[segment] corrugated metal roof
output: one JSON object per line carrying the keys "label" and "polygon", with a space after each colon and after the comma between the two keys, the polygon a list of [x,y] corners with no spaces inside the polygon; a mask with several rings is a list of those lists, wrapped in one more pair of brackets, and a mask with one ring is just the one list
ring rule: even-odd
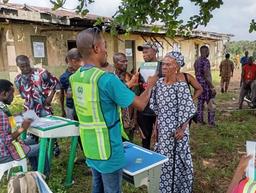
{"label": "corrugated metal roof", "polygon": [[[59,9],[54,11],[50,8],[33,6],[28,5],[24,4],[23,4],[5,3],[7,4],[0,3],[0,9],[4,8],[5,9],[16,10],[31,11],[35,12],[48,14],[50,15],[54,15],[57,17],[62,17],[87,19],[90,20],[98,20],[96,19],[100,17],[102,18],[104,16],[100,16],[92,14],[88,14],[84,17],[78,14],[74,11],[62,9]],[[105,17],[103,18],[110,19],[109,17]]]}
{"label": "corrugated metal roof", "polygon": [[[11,19],[19,20],[23,20],[39,22],[44,22],[58,24],[70,25],[70,20],[75,19],[77,19],[81,21],[84,20],[95,21],[99,18],[104,18],[105,23],[111,20],[111,18],[109,17],[104,17],[88,13],[87,15],[83,17],[79,14],[78,14],[74,11],[62,9],[60,9],[53,11],[51,8],[32,6],[24,4],[5,3],[7,4],[0,3],[0,10],[4,9],[8,10],[17,11],[23,12],[20,17],[19,14],[18,14],[14,16],[11,14],[9,15],[5,13],[3,14],[4,18]],[[193,30],[190,36],[190,38],[205,38],[217,40],[220,39],[225,38],[229,39],[229,38],[234,36],[235,35],[220,33],[212,32],[197,30]],[[159,25],[159,26],[161,30],[160,31],[156,33],[152,32],[151,27],[153,27],[149,25],[145,25],[138,30],[134,30],[133,33],[154,34],[164,35],[166,34],[166,30],[163,26]],[[42,18],[39,16],[41,14],[48,14],[49,18],[48,19]],[[34,15],[40,14],[37,16],[39,17],[32,17],[33,15],[33,11],[35,13]],[[0,17],[1,19],[1,14]]]}

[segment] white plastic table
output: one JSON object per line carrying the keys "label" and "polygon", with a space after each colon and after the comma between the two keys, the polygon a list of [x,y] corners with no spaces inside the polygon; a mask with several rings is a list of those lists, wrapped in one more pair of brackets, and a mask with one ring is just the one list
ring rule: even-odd
{"label": "white plastic table", "polygon": [[[65,186],[71,186],[72,184],[72,174],[74,166],[74,162],[78,140],[79,132],[78,123],[79,122],[68,119],[60,117],[54,116],[49,116],[51,117],[46,117],[40,118],[41,125],[35,126],[32,125],[28,130],[28,132],[40,138],[40,149],[39,154],[38,171],[42,173],[44,173],[45,162],[47,149],[47,145],[48,139],[50,139],[48,151],[48,155],[49,161],[50,163],[52,156],[53,142],[52,138],[58,138],[71,137],[71,144],[69,157],[67,170],[66,173]],[[52,124],[47,124],[43,124],[44,120],[47,123],[47,122],[51,123],[52,120]]]}

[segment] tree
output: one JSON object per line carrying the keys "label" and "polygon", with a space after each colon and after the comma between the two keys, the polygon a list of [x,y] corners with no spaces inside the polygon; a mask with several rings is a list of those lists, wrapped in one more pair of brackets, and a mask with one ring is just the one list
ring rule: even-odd
{"label": "tree", "polygon": [[[159,24],[164,24],[164,28],[168,36],[173,36],[177,34],[186,35],[193,29],[195,29],[200,25],[206,26],[210,20],[213,16],[212,11],[218,8],[223,4],[223,0],[190,0],[194,5],[199,7],[199,13],[190,17],[188,21],[184,21],[179,18],[183,10],[183,7],[179,5],[181,0],[121,0],[121,4],[118,11],[112,16],[112,20],[110,24],[111,30],[114,34],[117,28],[121,26],[126,32],[138,29],[142,26],[148,24],[152,26],[152,30],[156,32],[160,29]],[[87,5],[94,2],[94,0],[78,0],[78,4],[76,8],[77,13],[79,13],[83,16],[88,13]],[[53,9],[57,9],[63,7],[65,4],[66,0],[49,0],[54,5]],[[250,24],[249,33],[256,31],[256,23],[253,19]],[[4,0],[5,3],[9,0]],[[99,24],[101,21],[96,22]]]}
{"label": "tree", "polygon": [[[187,22],[185,22],[182,20],[178,19],[179,15],[183,12],[183,8],[180,4],[180,0],[122,0],[118,11],[114,14],[113,19],[111,23],[112,31],[116,31],[115,30],[117,26],[121,26],[128,32],[135,29],[139,29],[141,26],[149,24],[152,25],[152,30],[157,32],[159,30],[159,26],[155,25],[157,21],[163,23],[168,35],[173,36],[177,34],[177,32],[181,34],[185,34],[189,33],[192,29],[196,29],[198,25],[202,25],[206,26],[210,20],[213,16],[212,11],[219,7],[223,4],[223,0],[189,0],[194,4],[199,7],[199,14],[191,16]],[[94,0],[78,0],[79,4],[77,7],[77,12],[83,15],[88,13],[87,5],[94,2]],[[53,5],[55,10],[61,7],[65,4],[66,0],[50,0]],[[256,30],[256,23],[253,19],[250,24],[249,32],[251,33]]]}
{"label": "tree", "polygon": [[251,55],[255,57],[256,55],[256,49],[255,51],[256,45],[256,41],[231,41],[226,44],[227,48],[227,51],[232,55],[237,55],[235,54],[243,55],[245,51],[249,51],[249,55]]}
{"label": "tree", "polygon": [[[160,29],[159,24],[164,24],[164,28],[166,31],[167,35],[172,36],[176,35],[178,33],[184,35],[188,33],[193,29],[197,28],[198,25],[202,25],[206,26],[207,24],[213,16],[211,12],[215,9],[220,7],[224,2],[221,0],[189,0],[199,7],[199,13],[196,15],[192,15],[186,22],[178,18],[184,9],[180,4],[180,0],[122,0],[118,11],[112,16],[112,20],[110,24],[113,33],[117,27],[120,26],[127,32],[138,29],[144,25],[152,25],[152,30],[156,32]],[[94,0],[78,0],[79,3],[76,9],[79,14],[86,15],[88,12],[87,5],[94,2]],[[53,9],[57,9],[64,6],[66,0],[49,0],[54,5]]]}

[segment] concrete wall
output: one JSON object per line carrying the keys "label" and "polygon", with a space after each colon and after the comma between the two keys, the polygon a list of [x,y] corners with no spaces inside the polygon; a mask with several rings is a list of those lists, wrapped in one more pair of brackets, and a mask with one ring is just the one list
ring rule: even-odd
{"label": "concrete wall", "polygon": [[[71,30],[69,31],[65,30],[65,31],[52,28],[48,26],[25,24],[10,24],[1,24],[0,35],[1,46],[0,53],[0,71],[9,71],[11,81],[18,72],[15,61],[16,56],[22,54],[27,55],[31,60],[31,64],[36,64],[33,55],[32,49],[31,36],[41,36],[46,38],[46,47],[48,63],[48,66],[52,68],[60,66],[65,66],[65,61],[64,61],[68,48],[67,41],[76,39],[77,32]],[[168,52],[173,50],[179,48],[185,57],[186,67],[189,68],[193,68],[193,65],[196,58],[196,52],[195,45],[201,46],[207,44],[210,49],[210,59],[212,66],[218,66],[224,55],[224,41],[217,41],[197,39],[192,39],[186,40],[179,38],[172,39],[166,38],[169,43],[160,36],[156,36],[157,40],[163,44],[163,48],[160,49],[160,59]],[[112,64],[113,63],[112,58],[113,54],[118,51],[125,53],[125,40],[135,40],[135,54],[136,68],[138,68],[140,63],[143,62],[142,52],[137,51],[137,46],[141,45],[145,42],[142,36],[133,34],[129,35],[123,35],[113,36],[105,32],[104,36],[107,42],[108,54],[108,62]],[[150,42],[150,36],[142,35],[146,40]]]}

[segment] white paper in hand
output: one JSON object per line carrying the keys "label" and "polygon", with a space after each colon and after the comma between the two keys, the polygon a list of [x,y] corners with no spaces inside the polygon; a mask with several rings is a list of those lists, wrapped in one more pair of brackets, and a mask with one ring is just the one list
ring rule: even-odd
{"label": "white paper in hand", "polygon": [[19,116],[15,116],[16,125],[21,125],[24,119],[23,118],[21,115],[17,115]]}
{"label": "white paper in hand", "polygon": [[35,112],[34,110],[29,110],[23,113],[23,118],[26,119],[30,119],[34,121],[37,121],[39,118]]}
{"label": "white paper in hand", "polygon": [[142,63],[140,66],[140,73],[144,79],[145,82],[147,82],[149,76],[154,76],[156,73],[158,62],[144,62],[146,63]]}
{"label": "white paper in hand", "polygon": [[255,177],[255,157],[256,145],[256,141],[246,141],[246,147],[247,155],[252,155],[252,159],[249,161],[248,166],[246,170],[246,176],[250,178],[251,179],[252,179],[256,180]]}

